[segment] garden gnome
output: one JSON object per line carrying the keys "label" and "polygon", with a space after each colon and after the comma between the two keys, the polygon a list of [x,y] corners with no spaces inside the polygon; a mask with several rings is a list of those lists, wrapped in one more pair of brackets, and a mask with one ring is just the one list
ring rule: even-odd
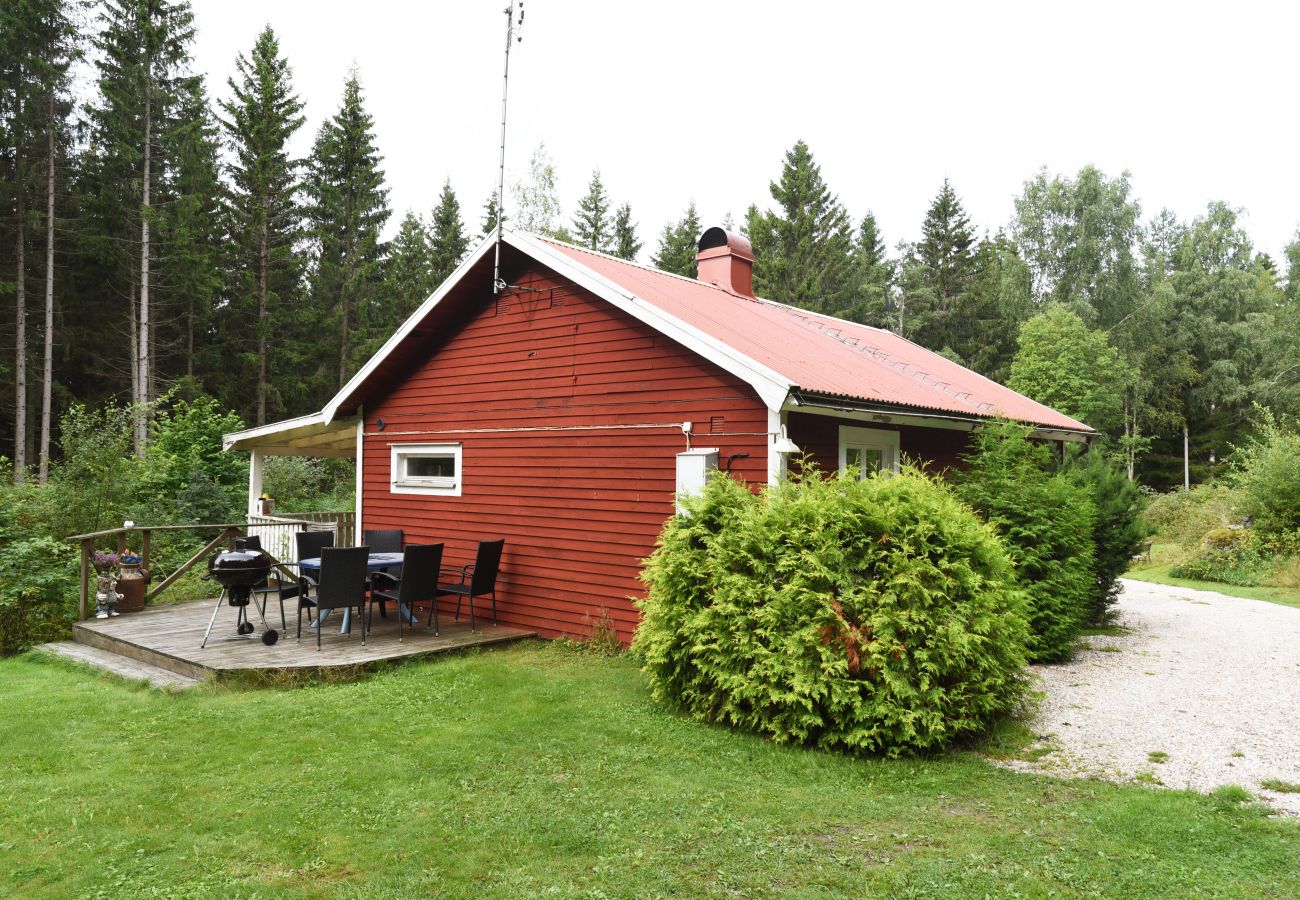
{"label": "garden gnome", "polygon": [[124,596],[116,591],[117,579],[110,570],[100,572],[97,577],[96,606],[95,617],[99,619],[118,616],[119,614],[116,608],[118,602]]}

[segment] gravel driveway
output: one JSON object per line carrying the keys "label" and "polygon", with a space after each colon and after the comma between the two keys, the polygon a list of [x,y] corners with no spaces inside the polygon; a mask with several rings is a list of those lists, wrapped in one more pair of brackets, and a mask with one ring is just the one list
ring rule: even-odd
{"label": "gravel driveway", "polygon": [[1119,604],[1119,622],[1131,632],[1121,636],[1087,638],[1090,647],[1065,664],[1031,667],[1045,696],[1033,726],[1046,746],[1057,748],[1036,761],[1011,763],[1015,768],[1054,774],[1096,776],[1117,780],[1136,780],[1205,792],[1226,784],[1238,784],[1279,810],[1300,816],[1300,793],[1279,793],[1262,789],[1261,780],[1300,782],[1300,609],[1213,593],[1126,580]]}

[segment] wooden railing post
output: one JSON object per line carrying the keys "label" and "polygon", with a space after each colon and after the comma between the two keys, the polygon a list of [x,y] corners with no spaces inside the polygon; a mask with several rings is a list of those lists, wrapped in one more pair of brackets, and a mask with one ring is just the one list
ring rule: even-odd
{"label": "wooden railing post", "polygon": [[126,535],[126,529],[122,529],[118,534],[117,552],[120,557],[125,551],[127,546]]}
{"label": "wooden railing post", "polygon": [[151,529],[143,528],[141,536],[141,548],[142,566],[145,571],[149,571]]}
{"label": "wooden railing post", "polygon": [[92,539],[83,539],[81,543],[80,566],[80,587],[79,610],[79,621],[85,621],[89,615],[89,572],[93,543]]}

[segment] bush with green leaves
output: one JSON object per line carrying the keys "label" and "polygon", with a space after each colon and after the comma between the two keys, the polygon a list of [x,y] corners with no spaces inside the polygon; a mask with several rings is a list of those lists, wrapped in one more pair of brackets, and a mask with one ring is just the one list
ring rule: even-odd
{"label": "bush with green leaves", "polygon": [[1089,617],[1092,622],[1104,621],[1122,589],[1118,581],[1153,530],[1143,517],[1144,500],[1142,492],[1115,463],[1098,449],[1094,449],[1071,459],[1067,470],[1071,478],[1090,494],[1095,514],[1092,532],[1094,551],[1092,604]]}
{"label": "bush with green leaves", "polygon": [[1239,518],[1240,494],[1223,482],[1212,482],[1193,486],[1190,490],[1178,489],[1153,496],[1147,504],[1146,517],[1161,538],[1174,542],[1187,549],[1194,549],[1199,545],[1203,536],[1210,530],[1227,526]]}
{"label": "bush with green leaves", "polygon": [[1255,430],[1245,443],[1236,449],[1231,459],[1232,465],[1231,480],[1238,491],[1240,511],[1252,517],[1254,527],[1265,535],[1283,534],[1300,529],[1300,432],[1281,423],[1266,409],[1259,409]]}
{"label": "bush with green leaves", "polygon": [[352,510],[355,504],[355,460],[348,458],[325,458],[282,456],[272,456],[265,459],[263,474],[263,491],[275,500],[277,514],[283,515],[306,512]]}
{"label": "bush with green leaves", "polygon": [[1262,547],[1255,530],[1246,528],[1218,528],[1207,533],[1198,549],[1189,557],[1171,569],[1170,574],[1176,577],[1241,586],[1257,586],[1272,571],[1273,557]]}
{"label": "bush with green leaves", "polygon": [[643,574],[649,596],[640,604],[645,616],[634,640],[656,699],[680,706],[698,718],[763,734],[777,741],[844,751],[896,755],[939,747],[961,736],[980,732],[1024,697],[1025,600],[1000,541],[941,483],[916,471],[894,476],[824,478],[814,471],[757,493],[721,474],[667,524]]}
{"label": "bush with green leaves", "polygon": [[32,644],[62,637],[76,616],[78,597],[77,553],[70,544],[46,536],[24,537],[8,540],[9,534],[0,537],[3,546],[0,555],[0,655],[8,655],[25,649]]}
{"label": "bush with green leaves", "polygon": [[1096,580],[1093,539],[1095,510],[1088,490],[1063,472],[1053,472],[1050,447],[1029,438],[1024,427],[1005,422],[990,424],[974,434],[965,470],[955,474],[956,494],[989,522],[1003,538],[1016,566],[1017,578],[1029,596],[1030,658],[1035,661],[1057,661],[1071,655],[1081,629],[1093,612]]}

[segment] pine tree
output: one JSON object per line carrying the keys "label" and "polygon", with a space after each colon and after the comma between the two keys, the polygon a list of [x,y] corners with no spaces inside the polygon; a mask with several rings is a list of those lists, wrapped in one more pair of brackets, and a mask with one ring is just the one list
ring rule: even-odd
{"label": "pine tree", "polygon": [[380,280],[380,232],[390,216],[380,157],[375,145],[373,119],[366,110],[357,73],[353,70],[347,78],[339,111],[321,126],[314,145],[305,185],[309,203],[307,213],[316,255],[311,287],[312,316],[332,323],[337,335],[337,387],[342,388],[356,367],[356,343],[364,341],[371,323],[366,321]]}
{"label": "pine tree", "polygon": [[701,226],[695,203],[692,199],[680,220],[674,223],[666,223],[659,239],[659,247],[651,260],[653,267],[690,278],[696,277],[696,258],[699,239],[701,235]]}
{"label": "pine tree", "polygon": [[852,230],[846,211],[826,185],[806,143],[800,140],[786,154],[780,181],[770,183],[771,195],[778,205],[775,211],[761,212],[753,205],[747,213],[746,232],[753,245],[756,256],[754,278],[756,292],[773,299],[821,311],[844,308],[847,293],[852,292],[853,248]]}
{"label": "pine tree", "polygon": [[612,233],[612,224],[609,218],[609,201],[598,170],[593,173],[586,195],[579,201],[578,211],[573,220],[573,230],[576,244],[604,253],[609,249]]}
{"label": "pine tree", "polygon": [[447,278],[457,267],[468,251],[469,242],[465,235],[459,204],[449,179],[444,182],[437,206],[432,214],[432,233],[430,239],[431,269],[433,283],[435,287]]}
{"label": "pine tree", "polygon": [[388,244],[387,255],[382,272],[382,282],[369,318],[370,326],[363,342],[358,344],[358,359],[366,359],[373,355],[409,315],[435,290],[439,282],[434,279],[430,235],[421,217],[408,210],[400,221],[397,232]]}
{"label": "pine tree", "polygon": [[118,202],[123,208],[114,216],[128,225],[128,232],[110,235],[120,246],[131,240],[136,259],[126,264],[136,301],[131,308],[132,398],[135,405],[134,436],[137,453],[143,454],[147,436],[147,406],[157,393],[152,339],[156,326],[153,316],[153,265],[157,251],[151,230],[157,216],[157,188],[169,160],[158,152],[178,98],[189,60],[188,47],[194,36],[193,15],[188,2],[164,0],[108,0],[101,14],[102,30],[94,42],[99,52],[100,104],[90,110],[97,152],[103,153],[109,203]]}
{"label": "pine tree", "polygon": [[635,260],[642,247],[642,242],[637,238],[635,225],[632,221],[632,216],[630,204],[624,203],[616,210],[613,227],[613,244],[611,252],[620,258],[631,261]]}
{"label": "pine tree", "polygon": [[[271,335],[300,329],[302,322],[294,320],[294,302],[299,289],[301,262],[297,249],[302,225],[297,200],[299,162],[288,155],[288,142],[303,123],[302,103],[292,91],[289,65],[279,54],[278,42],[269,25],[260,33],[249,58],[240,53],[236,63],[240,80],[228,79],[233,98],[221,104],[227,117],[222,121],[235,156],[231,169],[230,218],[238,249],[229,336],[237,346],[232,350],[246,358],[247,324],[240,328],[235,322],[252,322],[256,343],[253,421],[264,425],[271,405]],[[231,384],[226,388],[235,391],[228,402],[234,406],[247,396],[246,386]],[[289,390],[302,390],[304,385],[284,385]]]}

